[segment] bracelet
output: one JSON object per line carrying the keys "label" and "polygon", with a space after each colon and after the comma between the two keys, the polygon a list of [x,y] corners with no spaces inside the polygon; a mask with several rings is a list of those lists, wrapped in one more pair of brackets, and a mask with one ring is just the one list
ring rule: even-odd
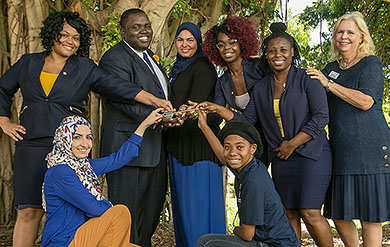
{"label": "bracelet", "polygon": [[326,87],[326,91],[329,92],[329,87],[334,83],[336,83],[332,80],[330,79],[329,78],[328,83]]}

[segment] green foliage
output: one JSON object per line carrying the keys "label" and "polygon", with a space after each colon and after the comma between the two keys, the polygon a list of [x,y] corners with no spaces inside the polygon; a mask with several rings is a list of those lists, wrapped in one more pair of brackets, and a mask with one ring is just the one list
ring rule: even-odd
{"label": "green foliage", "polygon": [[265,16],[269,19],[273,19],[275,15],[275,8],[274,4],[271,4],[271,1],[267,1],[267,3],[264,8],[263,10],[262,7],[262,1],[256,0],[233,0],[235,1],[228,0],[224,0],[224,4],[226,8],[231,9],[234,14],[235,10],[240,10],[239,13],[240,16],[246,16],[246,17],[254,15],[260,12],[263,12]]}
{"label": "green foliage", "polygon": [[190,15],[190,11],[191,7],[190,2],[186,0],[181,0],[177,2],[177,3],[174,7],[172,11],[172,16],[176,19],[180,18],[182,15],[186,14]]}
{"label": "green foliage", "polygon": [[[390,111],[390,26],[390,3],[380,0],[367,1],[353,0],[323,0],[325,4],[321,4],[321,0],[318,0],[314,5],[305,9],[304,12],[300,17],[300,19],[308,29],[316,27],[322,19],[327,21],[328,26],[332,28],[339,17],[348,12],[356,11],[360,11],[364,16],[376,48],[376,53],[383,63],[385,79],[384,103],[384,111],[388,115]],[[331,33],[323,34],[324,42],[321,50],[317,45],[311,50],[304,50],[303,52],[308,59],[313,61],[317,68],[322,69],[330,60],[330,45]]]}
{"label": "green foliage", "polygon": [[168,57],[170,56],[165,56],[167,57],[161,57],[159,58],[159,62],[163,68],[166,74],[169,75],[171,73],[174,62],[174,58]]}
{"label": "green foliage", "polygon": [[110,7],[112,1],[108,0],[82,0],[81,2],[85,4],[86,6],[95,11],[101,10],[107,7]]}
{"label": "green foliage", "polygon": [[101,30],[103,33],[104,45],[103,50],[106,51],[122,40],[119,29],[119,21],[120,19],[118,14],[114,13],[113,13],[109,15],[110,20],[106,25],[102,26]]}

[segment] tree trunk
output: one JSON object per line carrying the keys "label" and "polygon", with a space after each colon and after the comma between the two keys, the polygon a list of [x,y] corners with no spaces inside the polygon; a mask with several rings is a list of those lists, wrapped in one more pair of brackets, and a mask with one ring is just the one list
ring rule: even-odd
{"label": "tree trunk", "polygon": [[[154,32],[151,48],[160,56],[173,56],[177,53],[173,47],[174,36],[178,26],[185,21],[190,21],[200,25],[202,33],[217,23],[219,17],[223,14],[236,13],[240,11],[233,8],[227,10],[222,0],[191,0],[191,15],[186,15],[176,20],[170,15],[178,0],[112,0],[112,6],[100,11],[94,11],[84,5],[81,0],[56,0],[52,1],[44,0],[9,0],[0,2],[0,19],[1,23],[0,30],[0,73],[2,74],[25,53],[39,52],[43,50],[40,44],[39,32],[43,21],[49,13],[49,6],[57,11],[64,10],[77,11],[88,23],[92,30],[93,40],[90,52],[90,58],[97,62],[102,56],[103,39],[101,31],[101,27],[109,22],[108,15],[112,13],[122,14],[126,10],[130,8],[142,8],[150,18]],[[14,142],[1,131],[0,136],[0,224],[10,224],[15,218],[15,211],[13,207],[12,179],[14,147]],[[100,137],[101,113],[101,107],[100,96],[91,93],[86,104],[87,115],[91,122],[94,136]],[[12,121],[17,122],[22,99],[21,94],[16,93],[12,107]],[[98,157],[100,145],[99,138],[94,138],[92,157]],[[264,24],[267,20],[265,12],[255,17],[258,23]],[[273,4],[276,0],[271,3],[261,0],[263,5]]]}

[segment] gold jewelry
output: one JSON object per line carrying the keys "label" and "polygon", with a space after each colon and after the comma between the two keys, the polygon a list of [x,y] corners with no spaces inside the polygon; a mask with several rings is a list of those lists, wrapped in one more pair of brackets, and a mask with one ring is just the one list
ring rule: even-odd
{"label": "gold jewelry", "polygon": [[347,67],[353,63],[357,57],[358,53],[351,59],[352,60],[344,65],[342,65],[342,62],[345,62],[341,59],[340,58],[339,66],[343,69],[347,68]]}
{"label": "gold jewelry", "polygon": [[286,86],[287,77],[284,81],[282,81],[278,80],[275,76],[274,74],[273,78],[274,76],[274,81],[280,84],[282,84],[283,88],[287,87]]}

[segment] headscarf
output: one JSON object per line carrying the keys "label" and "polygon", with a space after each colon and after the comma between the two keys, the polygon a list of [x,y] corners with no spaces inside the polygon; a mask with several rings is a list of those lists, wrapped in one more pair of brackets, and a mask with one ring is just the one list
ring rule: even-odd
{"label": "headscarf", "polygon": [[170,75],[171,79],[171,83],[177,76],[177,75],[183,71],[190,65],[199,58],[205,56],[202,54],[202,50],[201,46],[202,42],[201,32],[198,26],[193,23],[189,22],[184,22],[186,23],[181,24],[178,28],[175,35],[175,40],[182,30],[188,30],[194,37],[196,39],[197,45],[197,50],[193,56],[189,58],[186,58],[182,57],[178,52],[176,57],[176,61],[173,66],[172,71]]}
{"label": "headscarf", "polygon": [[227,122],[223,128],[219,131],[218,136],[221,143],[223,144],[225,138],[230,135],[238,135],[245,139],[251,144],[257,144],[257,149],[254,155],[258,160],[261,156],[263,152],[263,148],[260,135],[256,128],[252,125],[248,123],[244,122]]}
{"label": "headscarf", "polygon": [[48,168],[63,164],[68,165],[76,174],[85,188],[87,188],[90,193],[95,196],[97,200],[103,200],[105,199],[102,193],[102,190],[98,178],[91,165],[87,157],[85,158],[79,159],[75,157],[71,149],[72,145],[73,137],[77,130],[80,126],[85,125],[91,129],[90,123],[84,118],[80,116],[69,116],[64,118],[55,132],[53,143],[54,145],[52,151],[46,156],[47,164]]}

